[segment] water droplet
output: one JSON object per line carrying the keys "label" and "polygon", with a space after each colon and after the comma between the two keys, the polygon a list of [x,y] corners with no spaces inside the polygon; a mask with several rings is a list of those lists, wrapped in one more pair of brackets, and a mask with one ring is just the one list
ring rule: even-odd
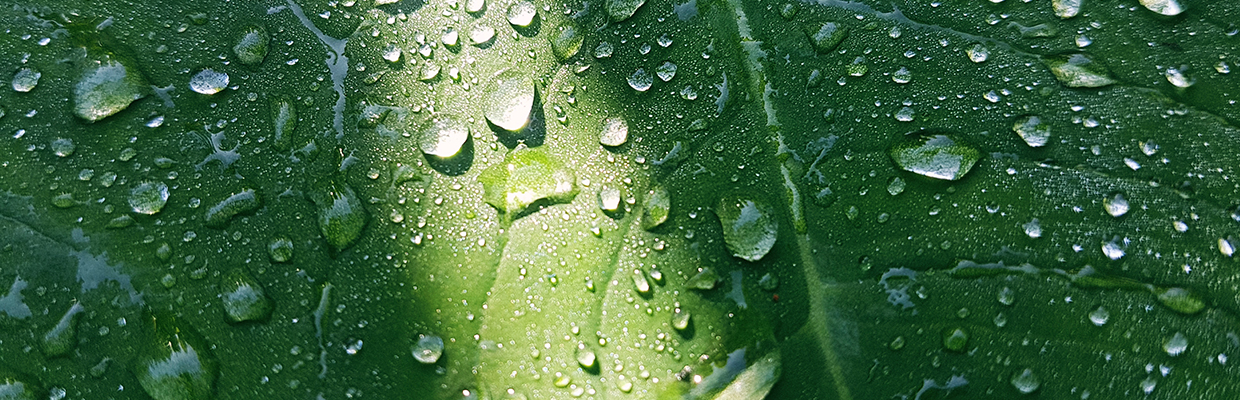
{"label": "water droplet", "polygon": [[1177,356],[1183,353],[1188,348],[1188,342],[1186,337],[1180,332],[1176,332],[1173,336],[1164,340],[1162,349],[1170,356]]}
{"label": "water droplet", "polygon": [[1048,142],[1051,135],[1050,127],[1037,116],[1026,116],[1018,118],[1012,128],[1025,142],[1029,147],[1042,147]]}
{"label": "water droplet", "polygon": [[632,278],[634,285],[636,291],[641,294],[648,294],[651,288],[650,284],[645,275],[640,269],[635,269]]}
{"label": "water droplet", "polygon": [[671,80],[676,74],[677,66],[669,61],[665,61],[665,62],[656,68],[656,74],[662,81],[666,82]]}
{"label": "water droplet", "polygon": [[517,132],[526,127],[529,122],[535,98],[534,80],[528,75],[522,73],[515,69],[507,69],[495,76],[487,86],[487,101],[485,111],[485,117],[492,124],[510,132]]}
{"label": "water droplet", "polygon": [[1030,394],[1037,390],[1040,386],[1040,382],[1038,378],[1031,369],[1027,368],[1014,374],[1009,382],[1022,394]]}
{"label": "water droplet", "polygon": [[714,288],[719,280],[718,275],[710,268],[702,268],[699,272],[689,279],[685,284],[687,288],[701,290],[709,290]]}
{"label": "water droplet", "polygon": [[937,131],[926,131],[910,134],[908,138],[892,147],[889,154],[892,159],[901,169],[921,175],[937,179],[950,180],[957,180],[963,177],[974,165],[980,158],[980,152],[974,148],[963,143],[948,134],[937,133]]}
{"label": "water droplet", "polygon": [[213,95],[225,89],[229,83],[229,76],[225,73],[208,68],[199,72],[192,77],[189,83],[190,88],[195,92],[206,95]]}
{"label": "water droplet", "polygon": [[687,311],[677,306],[674,310],[671,320],[671,324],[673,328],[679,331],[683,331],[689,327],[691,323],[691,314]]}
{"label": "water droplet", "polygon": [[518,27],[528,27],[533,23],[534,19],[538,17],[536,7],[531,1],[522,0],[510,6],[507,12],[507,19],[511,25]]}
{"label": "water droplet", "polygon": [[270,37],[263,27],[255,25],[250,25],[244,29],[237,42],[232,49],[240,63],[246,65],[255,65],[261,63],[267,54]]}
{"label": "water droplet", "polygon": [[470,29],[469,36],[472,45],[482,45],[487,43],[493,39],[495,35],[495,29],[484,25],[477,25]]}
{"label": "water droplet", "polygon": [[106,58],[99,61],[89,61],[80,78],[74,85],[74,112],[78,117],[91,122],[95,122],[122,111],[135,101],[144,97],[144,91],[149,87],[137,72],[119,61]]}
{"label": "water droplet", "polygon": [[897,336],[887,345],[891,350],[896,351],[901,350],[905,346],[906,342],[905,338],[902,336]]}
{"label": "water droplet", "polygon": [[426,82],[432,81],[436,79],[441,71],[441,67],[437,64],[433,63],[425,63],[422,67],[420,71],[419,80]]}
{"label": "water droplet", "polygon": [[672,39],[668,34],[663,34],[656,41],[659,46],[665,48],[670,47],[673,43]]}
{"label": "water droplet", "polygon": [[31,68],[22,68],[15,73],[12,79],[11,85],[14,91],[21,92],[29,92],[35,88],[39,82],[41,75],[41,73]]}
{"label": "water droplet", "polygon": [[254,321],[266,319],[270,315],[272,308],[271,301],[265,294],[261,286],[251,277],[241,269],[235,268],[225,275],[221,283],[221,303],[230,321],[235,323],[247,321]]}
{"label": "water droplet", "polygon": [[458,153],[469,138],[470,132],[467,125],[461,122],[459,118],[449,115],[439,115],[425,125],[420,134],[419,147],[424,154],[440,158],[449,158],[454,156]]}
{"label": "water droplet", "polygon": [[603,185],[600,189],[598,197],[599,205],[601,210],[609,212],[614,212],[619,210],[619,206],[622,196],[622,187],[620,187],[609,185]]}
{"label": "water droplet", "polygon": [[1186,88],[1191,86],[1195,83],[1195,79],[1188,78],[1185,73],[1185,67],[1175,68],[1170,67],[1165,70],[1164,75],[1168,82],[1177,87],[1182,88]]}
{"label": "water droplet", "polygon": [[441,357],[444,350],[444,342],[440,337],[432,335],[420,335],[418,340],[412,349],[412,354],[416,360],[423,364],[435,364]]}
{"label": "water droplet", "polygon": [[981,44],[976,44],[971,48],[966,51],[967,56],[972,62],[976,63],[980,63],[985,62],[988,58],[990,53],[988,49]]}
{"label": "water droplet", "polygon": [[892,74],[892,78],[893,82],[901,84],[905,84],[911,81],[911,72],[904,67],[902,67]]}
{"label": "water droplet", "polygon": [[627,142],[629,128],[626,120],[622,117],[617,116],[604,119],[602,125],[602,129],[599,138],[600,143],[605,146],[620,146]]}
{"label": "water droplet", "polygon": [[1000,312],[993,318],[993,322],[997,327],[1001,328],[1005,326],[1007,322],[1007,319],[1004,313]]}
{"label": "water droplet", "polygon": [[205,215],[205,222],[208,227],[221,228],[225,227],[232,218],[239,214],[251,212],[257,210],[261,205],[261,198],[255,190],[251,189],[245,189],[230,196],[208,209]]}
{"label": "water droplet", "polygon": [[351,187],[343,182],[332,179],[324,182],[310,192],[310,198],[317,208],[318,224],[322,235],[335,251],[342,251],[356,241],[361,236],[370,216]]}
{"label": "water droplet", "polygon": [[293,258],[294,252],[293,254],[294,245],[292,241],[283,237],[279,237],[271,240],[268,245],[268,253],[272,262],[279,263],[289,262]]}
{"label": "water droplet", "polygon": [[999,292],[997,296],[998,301],[1002,304],[1007,306],[1011,306],[1014,302],[1015,298],[1014,291],[1007,287],[1003,287]]}
{"label": "water droplet", "polygon": [[819,26],[816,30],[811,29],[806,31],[811,44],[817,52],[821,54],[830,52],[836,48],[846,37],[848,33],[848,29],[834,22],[828,22]]}
{"label": "water droplet", "polygon": [[906,182],[899,177],[894,177],[889,180],[889,184],[887,190],[893,196],[901,194],[904,190],[906,186]]}
{"label": "water droplet", "polygon": [[477,178],[484,188],[484,200],[510,219],[520,216],[529,206],[541,199],[547,199],[553,203],[561,203],[571,201],[578,192],[576,176],[572,169],[566,167],[542,147],[534,148],[519,147],[506,155],[503,161],[484,170]]}
{"label": "water droplet", "polygon": [[1031,238],[1039,238],[1042,234],[1042,229],[1039,220],[1035,218],[1029,222],[1022,225],[1025,234]]}
{"label": "water droplet", "polygon": [[388,43],[381,53],[382,58],[386,61],[390,63],[396,63],[400,61],[402,56],[402,49],[395,43]]}
{"label": "water droplet", "polygon": [[1155,388],[1156,388],[1157,382],[1154,377],[1150,376],[1140,382],[1140,386],[1144,394],[1148,395],[1152,393]]}
{"label": "water droplet", "polygon": [[1117,83],[1111,76],[1109,69],[1089,56],[1080,53],[1046,57],[1044,61],[1058,80],[1068,87],[1102,87]]}
{"label": "water droplet", "polygon": [[280,99],[273,103],[272,108],[272,118],[275,130],[273,144],[277,149],[286,150],[290,147],[293,140],[293,132],[296,128],[298,119],[295,105],[287,99]]}
{"label": "water droplet", "polygon": [[944,348],[951,351],[960,352],[964,351],[968,340],[968,334],[961,328],[945,329],[942,335],[942,344]]}
{"label": "water droplet", "polygon": [[159,212],[167,202],[169,195],[169,189],[163,182],[143,182],[136,186],[131,190],[128,202],[134,212],[142,214],[151,215]]}
{"label": "water droplet", "polygon": [[53,153],[59,157],[69,157],[74,153],[76,146],[71,139],[63,138],[59,138],[52,142],[51,146]]}
{"label": "water droplet", "polygon": [[640,92],[644,92],[650,89],[653,83],[653,77],[643,69],[638,68],[627,80],[630,87]]}
{"label": "water droplet", "polygon": [[1217,241],[1219,252],[1226,256],[1230,257],[1234,254],[1235,248],[1231,241],[1226,238],[1221,238]]}
{"label": "water droplet", "polygon": [[594,55],[598,59],[611,57],[614,51],[614,46],[608,42],[602,42],[596,47]]}
{"label": "water droplet", "polygon": [[1101,305],[1094,310],[1089,313],[1088,317],[1091,322],[1092,323],[1097,326],[1101,326],[1105,325],[1108,321],[1110,316],[1108,311]]}
{"label": "water droplet", "polygon": [[780,12],[781,16],[786,20],[790,20],[794,19],[800,8],[797,3],[786,3],[781,7]]}
{"label": "water droplet", "polygon": [[645,0],[606,0],[605,6],[608,16],[612,22],[620,22],[625,20],[632,16],[645,2]]}
{"label": "water droplet", "polygon": [[1115,241],[1110,241],[1104,243],[1101,248],[1105,256],[1112,260],[1117,260],[1121,258],[1125,255],[1125,252],[1121,246]]}
{"label": "water droplet", "polygon": [[1123,197],[1122,193],[1114,193],[1103,200],[1103,203],[1106,213],[1113,217],[1119,217],[1127,213],[1130,207],[1128,201]]}
{"label": "water droplet", "polygon": [[1158,299],[1161,303],[1175,311],[1185,314],[1195,314],[1205,308],[1205,302],[1199,298],[1194,294],[1183,288],[1174,287],[1169,289],[1161,290],[1162,289],[1155,290]]}
{"label": "water droplet", "polygon": [[553,52],[557,59],[562,62],[571,58],[577,54],[584,41],[583,35],[579,34],[574,27],[568,26],[563,29],[551,42]]}
{"label": "water droplet", "polygon": [[576,359],[578,363],[583,369],[590,370],[594,370],[597,365],[597,356],[592,350],[581,348],[579,347],[576,353]]}
{"label": "water droplet", "polygon": [[1053,0],[1052,4],[1052,8],[1056,16],[1065,19],[1071,18],[1075,16],[1080,12],[1082,4],[1082,0]]}
{"label": "water droplet", "polygon": [[778,223],[773,209],[765,203],[754,199],[744,198],[734,195],[725,195],[714,210],[722,225],[724,239],[725,243],[732,255],[748,261],[757,261],[761,259],[769,252],[776,242],[778,231]]}
{"label": "water droplet", "polygon": [[1183,5],[1182,6],[1178,0],[1139,0],[1140,3],[1147,9],[1156,13],[1167,16],[1174,16],[1183,13],[1187,7]]}
{"label": "water droplet", "polygon": [[658,186],[648,191],[645,199],[641,224],[643,229],[650,230],[655,229],[666,221],[670,215],[670,209],[671,203],[670,194],[665,188]]}
{"label": "water droplet", "polygon": [[218,365],[202,338],[188,326],[179,325],[172,315],[160,315],[150,319],[154,333],[153,340],[141,346],[133,371],[144,391],[154,399],[207,399],[213,396],[213,388],[218,371]]}
{"label": "water droplet", "polygon": [[[79,316],[84,309],[80,304],[75,302],[66,312],[55,326],[44,335],[41,342],[43,353],[49,357],[56,357],[67,355],[77,343],[77,322],[80,318]],[[6,394],[12,396],[11,392],[5,392],[0,384],[0,394]],[[6,398],[19,399],[22,397],[7,397]]]}
{"label": "water droplet", "polygon": [[485,8],[486,4],[485,0],[466,0],[465,11],[469,13],[477,13],[481,11]]}
{"label": "water droplet", "polygon": [[903,107],[894,116],[897,121],[904,122],[910,122],[914,120],[914,116],[915,112],[911,107]]}
{"label": "water droplet", "polygon": [[459,46],[460,34],[454,27],[450,27],[445,29],[441,35],[440,38],[441,43],[446,47],[454,47]]}

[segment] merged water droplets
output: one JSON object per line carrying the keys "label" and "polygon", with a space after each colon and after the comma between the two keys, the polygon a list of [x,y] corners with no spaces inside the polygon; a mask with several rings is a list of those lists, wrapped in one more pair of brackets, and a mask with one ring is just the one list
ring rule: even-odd
{"label": "merged water droplets", "polygon": [[931,178],[947,180],[957,180],[964,176],[980,158],[980,152],[974,148],[961,142],[950,135],[936,131],[927,131],[910,134],[908,138],[892,147],[889,152],[889,156],[901,169]]}
{"label": "merged water droplets", "polygon": [[136,186],[131,190],[128,202],[133,212],[141,214],[152,215],[159,212],[165,205],[169,196],[169,189],[163,182],[142,182]]}
{"label": "merged water droplets", "polygon": [[721,223],[725,244],[733,256],[749,261],[757,261],[763,258],[773,247],[776,242],[778,231],[778,221],[773,209],[766,203],[756,199],[731,195],[725,195],[714,210]]}
{"label": "merged water droplets", "polygon": [[533,78],[514,69],[507,69],[497,75],[488,83],[486,91],[485,117],[491,124],[511,132],[517,132],[526,127],[529,122],[535,99],[535,88]]}
{"label": "merged water droplets", "polygon": [[189,86],[195,92],[206,95],[212,95],[217,93],[226,88],[229,82],[229,76],[225,73],[208,68],[197,73],[190,79]]}

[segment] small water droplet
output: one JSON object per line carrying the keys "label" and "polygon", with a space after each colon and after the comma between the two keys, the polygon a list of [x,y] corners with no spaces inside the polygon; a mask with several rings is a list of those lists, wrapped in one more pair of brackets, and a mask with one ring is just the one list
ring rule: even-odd
{"label": "small water droplet", "polygon": [[656,68],[656,74],[662,81],[667,82],[674,78],[676,74],[677,70],[677,66],[670,61],[666,61]]}
{"label": "small water droplet", "polygon": [[904,67],[902,67],[892,74],[892,78],[893,82],[900,84],[905,84],[911,82],[911,72]]}

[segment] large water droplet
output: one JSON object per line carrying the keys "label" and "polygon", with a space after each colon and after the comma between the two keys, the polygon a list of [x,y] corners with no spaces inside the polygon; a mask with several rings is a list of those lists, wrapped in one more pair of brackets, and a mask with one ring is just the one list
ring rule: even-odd
{"label": "large water droplet", "polygon": [[90,122],[94,122],[115,114],[126,108],[133,102],[145,96],[144,91],[148,86],[137,72],[119,61],[106,58],[100,61],[87,61],[87,66],[74,87],[74,112],[78,117]]}
{"label": "large water droplet", "polygon": [[1174,287],[1163,290],[1155,290],[1158,299],[1161,303],[1175,311],[1185,314],[1194,314],[1201,311],[1205,306],[1204,301],[1199,298],[1194,294],[1183,288]]}
{"label": "large water droplet", "polygon": [[629,77],[627,81],[630,87],[640,92],[644,92],[650,89],[653,84],[653,76],[643,69],[639,68]]}
{"label": "large water droplet", "polygon": [[767,204],[755,199],[744,198],[733,195],[727,195],[720,201],[715,211],[721,223],[726,246],[734,256],[749,261],[757,261],[761,259],[769,252],[776,242],[778,231],[778,223],[773,209]]}
{"label": "large water droplet", "polygon": [[350,186],[345,183],[333,179],[325,182],[310,193],[310,198],[318,210],[318,222],[321,233],[334,250],[341,251],[355,242],[361,235],[369,219],[369,215],[362,203]]}
{"label": "large water droplet", "polygon": [[1169,355],[1174,357],[1183,353],[1188,348],[1188,341],[1182,332],[1176,332],[1173,336],[1163,341],[1163,350]]}
{"label": "large water droplet", "polygon": [[495,76],[487,86],[487,101],[485,111],[485,117],[492,124],[511,132],[516,132],[526,127],[529,122],[536,94],[533,78],[514,69],[507,69]]}
{"label": "large water droplet", "polygon": [[465,5],[465,11],[469,13],[477,13],[481,11],[485,8],[486,4],[485,0],[466,0]]}
{"label": "large water droplet", "polygon": [[602,129],[599,138],[601,144],[607,146],[619,146],[625,143],[627,139],[629,128],[626,120],[622,117],[617,116],[604,119],[602,125]]}
{"label": "large water droplet", "polygon": [[261,63],[264,59],[268,52],[268,45],[270,41],[270,37],[262,26],[252,25],[245,28],[233,48],[239,62],[245,65],[255,65]]}
{"label": "large water droplet", "polygon": [[442,355],[444,350],[444,342],[440,337],[432,335],[419,335],[419,339],[413,347],[412,354],[417,361],[424,364],[433,364],[437,362]]}
{"label": "large water droplet", "polygon": [[1027,368],[1014,374],[1010,380],[1010,382],[1021,394],[1030,394],[1037,390],[1040,386],[1040,382],[1038,378],[1031,369]]}
{"label": "large water droplet", "polygon": [[1181,4],[1179,0],[1138,0],[1142,5],[1149,10],[1162,15],[1169,16],[1174,16],[1182,13],[1188,8]]}
{"label": "large water droplet", "polygon": [[606,58],[611,57],[614,52],[614,46],[608,42],[601,42],[596,47],[594,55],[597,59]]}
{"label": "large water droplet", "polygon": [[470,133],[467,125],[461,122],[459,118],[449,115],[441,115],[426,123],[420,134],[419,147],[423,153],[440,158],[448,158],[456,155],[469,138]]}
{"label": "large water droplet", "polygon": [[686,330],[690,326],[691,320],[691,314],[687,311],[677,306],[674,310],[671,320],[671,324],[673,328],[679,331]]}
{"label": "large water droplet", "polygon": [[531,1],[521,0],[510,6],[507,12],[507,19],[511,25],[518,27],[528,27],[533,23],[534,19],[538,17],[536,7]]}
{"label": "large water droplet", "polygon": [[1044,62],[1050,67],[1051,71],[1060,82],[1069,87],[1101,87],[1118,83],[1111,76],[1109,69],[1089,56],[1080,53],[1045,57]]}
{"label": "large water droplet", "polygon": [[223,228],[235,216],[239,214],[251,212],[257,210],[261,205],[261,198],[255,190],[251,189],[246,189],[230,196],[208,209],[205,215],[205,222],[207,226],[218,228]]}
{"label": "large water droplet", "polygon": [[656,74],[662,81],[666,82],[671,80],[676,75],[677,67],[676,65],[669,61],[665,61],[665,62],[656,68]]}
{"label": "large water droplet", "polygon": [[226,88],[229,82],[229,76],[225,73],[208,68],[199,72],[192,77],[189,83],[190,88],[195,92],[206,95],[212,95],[217,93]]}
{"label": "large water droplet", "polygon": [[606,0],[605,4],[608,15],[612,22],[619,22],[629,18],[645,3],[645,0]]}
{"label": "large water droplet", "polygon": [[967,56],[972,62],[976,63],[980,63],[985,62],[988,58],[990,53],[988,49],[981,44],[976,44],[971,48],[966,51]]}
{"label": "large water droplet", "polygon": [[14,91],[21,92],[29,92],[35,88],[39,82],[41,75],[41,73],[31,68],[22,68],[15,73],[12,79],[11,85]]}
{"label": "large water droplet", "polygon": [[1088,314],[1088,317],[1091,322],[1092,323],[1097,326],[1101,326],[1105,325],[1108,321],[1110,316],[1109,312],[1102,306],[1099,306]]}
{"label": "large water droplet", "polygon": [[1114,193],[1103,200],[1103,205],[1107,214],[1113,217],[1119,217],[1127,213],[1130,207],[1129,202],[1124,198],[1122,193]]}
{"label": "large water droplet", "polygon": [[808,29],[806,33],[814,49],[819,53],[827,53],[835,49],[845,38],[848,34],[848,29],[834,22],[828,22],[818,26],[817,29]]}
{"label": "large water droplet", "polygon": [[241,269],[233,269],[224,276],[220,286],[222,305],[230,321],[235,323],[239,322],[263,320],[270,315],[272,308],[271,301],[265,294],[261,286],[250,276]]}
{"label": "large water droplet", "polygon": [[524,212],[526,208],[538,201],[545,199],[553,203],[561,203],[571,201],[577,194],[576,176],[572,169],[566,167],[542,147],[536,148],[519,147],[506,155],[503,161],[484,170],[477,179],[482,183],[484,190],[484,200],[508,218],[515,218]]}
{"label": "large water droplet", "polygon": [[557,59],[562,62],[567,60],[577,54],[584,40],[583,35],[579,34],[574,27],[568,26],[563,29],[551,42],[553,52]]}
{"label": "large water droplet", "polygon": [[218,371],[217,363],[210,353],[206,344],[197,333],[187,326],[178,325],[172,315],[163,315],[149,319],[154,332],[153,341],[144,344],[140,349],[133,371],[138,381],[147,394],[155,400],[205,400],[214,397],[213,388]]}
{"label": "large water droplet", "polygon": [[63,138],[58,138],[52,142],[51,147],[55,155],[62,158],[71,156],[76,151],[76,146],[71,139]]}
{"label": "large water droplet", "polygon": [[137,213],[151,215],[159,212],[165,205],[169,196],[169,189],[163,182],[143,182],[136,186],[131,190],[128,202],[134,212]]}
{"label": "large water droplet", "polygon": [[893,82],[900,84],[908,84],[911,80],[911,72],[906,69],[905,67],[901,67],[900,69],[892,73],[892,78]]}
{"label": "large water droplet", "polygon": [[961,352],[965,350],[969,336],[962,328],[952,328],[943,331],[942,336],[942,344],[945,349],[952,351]]}
{"label": "large water droplet", "polygon": [[652,189],[647,193],[644,204],[641,224],[644,230],[651,230],[659,226],[665,222],[670,215],[671,201],[669,192],[664,188],[660,186]]}
{"label": "large water droplet", "polygon": [[1168,82],[1177,87],[1182,88],[1186,88],[1192,86],[1196,81],[1186,75],[1184,67],[1178,68],[1170,67],[1165,70],[1164,75]]}
{"label": "large water droplet", "polygon": [[1047,143],[1051,135],[1050,127],[1037,116],[1026,116],[1017,119],[1012,129],[1023,139],[1028,146],[1033,147],[1042,147]]}
{"label": "large water droplet", "polygon": [[495,29],[484,25],[476,25],[469,31],[469,37],[472,45],[482,45],[491,41],[495,35]]}
{"label": "large water droplet", "polygon": [[268,251],[271,261],[277,263],[282,263],[289,262],[293,257],[294,244],[291,240],[282,237],[272,239],[268,245]]}
{"label": "large water droplet", "polygon": [[273,103],[272,108],[272,119],[275,128],[274,135],[275,135],[273,144],[277,149],[286,150],[290,148],[293,137],[293,132],[296,128],[298,119],[295,104],[286,99],[280,99]]}
{"label": "large water droplet", "polygon": [[1115,241],[1104,242],[1101,248],[1105,256],[1112,260],[1117,260],[1125,256],[1125,252],[1123,248]]}
{"label": "large water droplet", "polygon": [[1080,12],[1082,4],[1082,0],[1053,0],[1052,4],[1052,8],[1055,14],[1059,17],[1065,19],[1074,17]]}
{"label": "large water droplet", "polygon": [[958,180],[968,172],[980,158],[980,152],[974,148],[961,142],[950,135],[931,131],[913,133],[905,140],[893,146],[889,152],[890,157],[901,169],[921,175],[933,178],[947,180]]}

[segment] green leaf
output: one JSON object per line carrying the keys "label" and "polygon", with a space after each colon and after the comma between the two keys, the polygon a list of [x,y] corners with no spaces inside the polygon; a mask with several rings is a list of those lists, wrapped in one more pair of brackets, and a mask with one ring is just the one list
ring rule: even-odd
{"label": "green leaf", "polygon": [[1238,391],[1232,358],[1238,349],[1237,162],[1236,6],[1228,2],[943,2],[919,0],[776,2],[751,1],[449,2],[287,0],[274,2],[83,2],[3,8],[0,67],[14,90],[0,95],[0,284],[0,388],[24,397],[139,398],[462,398],[915,398],[1015,396],[1122,398],[1137,396],[1220,399]]}

